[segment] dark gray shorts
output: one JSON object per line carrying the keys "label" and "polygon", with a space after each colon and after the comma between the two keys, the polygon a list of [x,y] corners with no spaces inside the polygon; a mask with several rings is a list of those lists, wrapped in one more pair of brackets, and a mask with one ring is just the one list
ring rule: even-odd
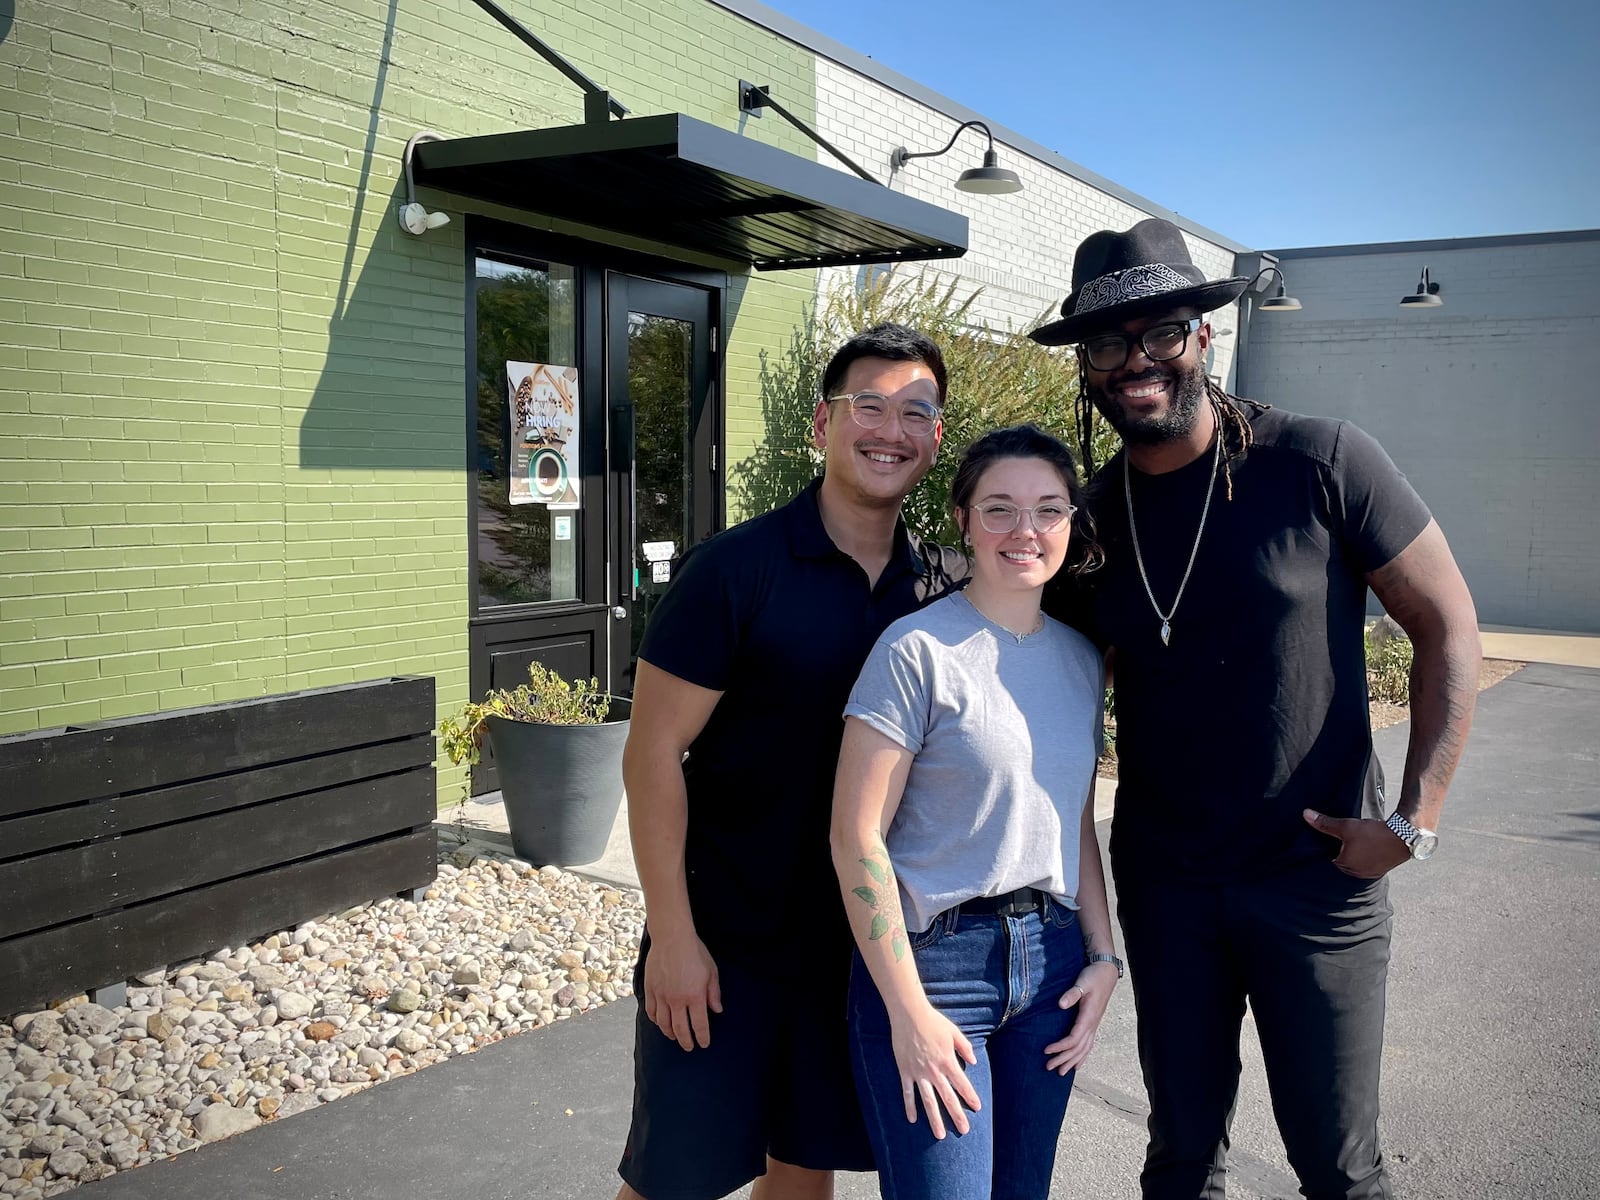
{"label": "dark gray shorts", "polygon": [[724,1012],[710,1014],[711,1045],[686,1052],[646,1017],[643,999],[643,972],[649,944],[646,937],[636,972],[635,1085],[631,1127],[618,1174],[646,1200],[708,1200],[727,1195],[766,1172],[766,1157],[810,1169],[868,1171],[875,1169],[849,1063],[846,1018],[846,975],[829,971],[826,980],[777,979],[723,960],[717,962]]}

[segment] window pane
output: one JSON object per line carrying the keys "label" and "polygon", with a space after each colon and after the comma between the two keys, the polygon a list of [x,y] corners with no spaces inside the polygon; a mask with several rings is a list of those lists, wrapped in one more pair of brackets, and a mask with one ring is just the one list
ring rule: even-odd
{"label": "window pane", "polygon": [[628,392],[635,411],[635,507],[638,544],[634,545],[634,563],[639,590],[632,628],[634,657],[652,610],[668,584],[655,578],[653,565],[644,558],[643,543],[671,542],[679,556],[689,548],[691,521],[690,376],[693,327],[689,322],[637,312],[629,312]]}
{"label": "window pane", "polygon": [[[513,395],[521,383],[525,409],[530,395],[549,408],[551,395],[576,401],[576,283],[573,268],[557,263],[511,264],[479,257],[476,266],[477,382],[477,541],[479,608],[578,599],[579,549],[584,532],[579,508],[561,506],[562,495],[543,477],[532,487],[513,464],[530,460],[528,447],[514,441]],[[560,468],[547,453],[538,460],[544,473]],[[543,500],[556,491],[556,506]],[[574,402],[572,419],[575,423],[579,409]]]}

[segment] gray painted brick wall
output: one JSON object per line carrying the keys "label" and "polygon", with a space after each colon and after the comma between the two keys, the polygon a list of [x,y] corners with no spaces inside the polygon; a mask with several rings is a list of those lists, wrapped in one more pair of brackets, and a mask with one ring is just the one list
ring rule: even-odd
{"label": "gray painted brick wall", "polygon": [[[1355,255],[1281,252],[1290,290],[1305,306],[1295,314],[1255,314],[1250,323],[1242,386],[1248,395],[1293,411],[1351,419],[1378,438],[1429,504],[1455,551],[1484,623],[1600,633],[1600,385],[1594,348],[1600,344],[1600,239],[1449,249],[1447,244]],[[1402,310],[1397,300],[1415,287],[1424,264],[1443,288],[1441,308]]]}

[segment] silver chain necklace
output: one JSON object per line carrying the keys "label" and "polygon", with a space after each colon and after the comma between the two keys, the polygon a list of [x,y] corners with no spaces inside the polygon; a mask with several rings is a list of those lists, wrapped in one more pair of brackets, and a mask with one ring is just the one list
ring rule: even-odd
{"label": "silver chain necklace", "polygon": [[1025,633],[1018,633],[990,617],[969,597],[964,589],[955,593],[964,602],[982,619],[991,626],[1008,634],[1018,645],[1022,645],[1027,639],[1036,635],[1043,630],[1045,623],[1044,613],[1040,612],[1032,629]]}
{"label": "silver chain necklace", "polygon": [[1207,519],[1222,449],[1221,429],[1217,431],[1216,446],[1203,509],[1187,565],[1170,610],[1163,613],[1153,593],[1142,557],[1136,528],[1131,491],[1131,468],[1128,455],[1124,450],[1124,480],[1130,532],[1138,568],[1145,590],[1153,609],[1162,622],[1160,634],[1163,645],[1169,645],[1171,627],[1170,622],[1177,610],[1194,565]]}

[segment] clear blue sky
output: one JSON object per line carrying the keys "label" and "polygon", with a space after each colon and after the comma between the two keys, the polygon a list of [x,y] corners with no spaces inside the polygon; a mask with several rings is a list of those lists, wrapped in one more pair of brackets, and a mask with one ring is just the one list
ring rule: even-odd
{"label": "clear blue sky", "polygon": [[1600,227],[1600,4],[1592,0],[1212,0],[1208,3],[1080,3],[1039,0],[765,0],[780,12],[1032,139],[1071,160],[1241,243],[1263,248],[1471,236]]}

